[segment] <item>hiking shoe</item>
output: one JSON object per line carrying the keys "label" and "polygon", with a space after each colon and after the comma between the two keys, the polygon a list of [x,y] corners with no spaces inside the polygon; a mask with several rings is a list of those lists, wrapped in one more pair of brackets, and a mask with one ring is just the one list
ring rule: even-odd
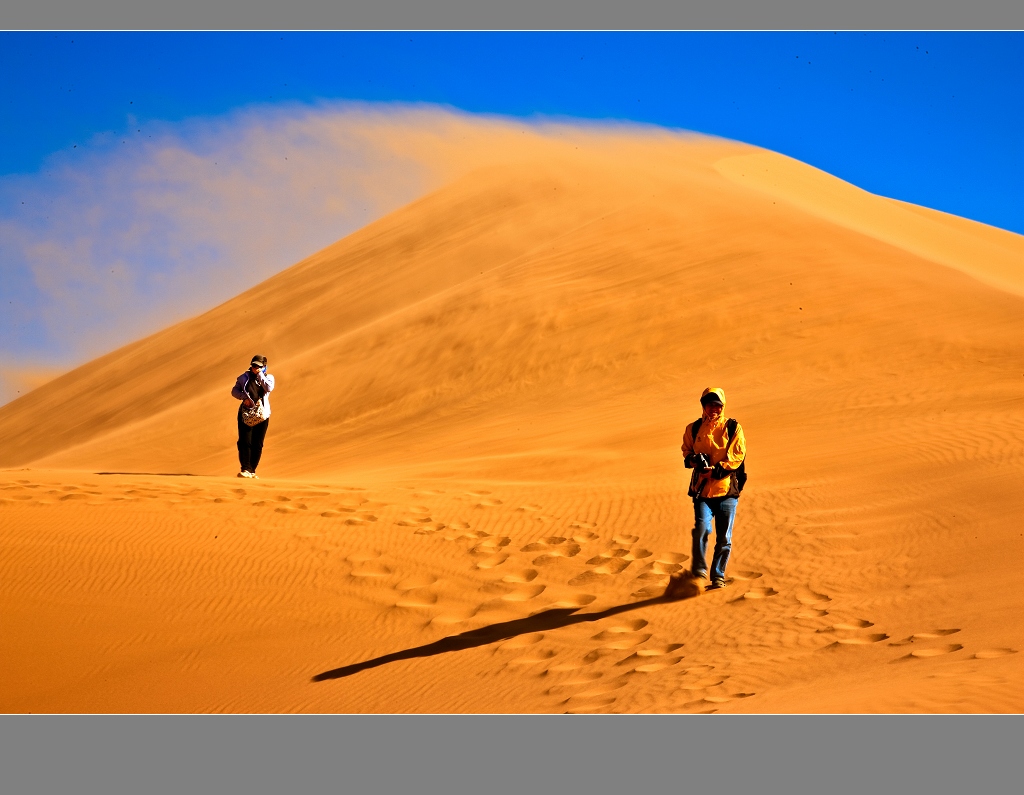
{"label": "hiking shoe", "polygon": [[241,470],[236,476],[236,477],[243,478],[248,478],[252,477],[252,474],[244,470]]}
{"label": "hiking shoe", "polygon": [[258,475],[254,472],[250,472],[249,474],[248,472],[248,477],[254,479],[259,479]]}
{"label": "hiking shoe", "polygon": [[699,580],[706,579],[708,575],[706,570],[694,570],[690,572],[691,579]]}
{"label": "hiking shoe", "polygon": [[714,579],[711,584],[709,588],[716,589],[721,589],[726,587],[726,581],[723,579]]}

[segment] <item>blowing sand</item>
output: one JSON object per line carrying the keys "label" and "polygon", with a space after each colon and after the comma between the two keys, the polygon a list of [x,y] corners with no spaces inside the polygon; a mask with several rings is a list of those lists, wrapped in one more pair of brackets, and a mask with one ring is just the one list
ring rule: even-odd
{"label": "blowing sand", "polygon": [[[0,709],[7,711],[728,712],[1021,711],[1024,707],[1024,582],[1019,567],[1024,545],[1024,237],[869,194],[788,158],[727,141],[657,133],[526,134],[429,194],[211,311],[106,355],[0,408],[0,656]],[[687,567],[692,516],[678,444],[706,386],[722,386],[747,435],[749,484],[740,501],[727,589],[677,601],[659,598],[671,574]],[[278,383],[259,481],[236,480],[233,380],[256,352],[266,354]]]}

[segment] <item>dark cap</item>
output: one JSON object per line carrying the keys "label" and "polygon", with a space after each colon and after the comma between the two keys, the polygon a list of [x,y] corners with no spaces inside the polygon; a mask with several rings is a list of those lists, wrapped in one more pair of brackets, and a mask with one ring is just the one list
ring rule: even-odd
{"label": "dark cap", "polygon": [[721,406],[724,405],[720,397],[715,392],[709,392],[708,394],[701,398],[701,406],[707,406],[713,404]]}
{"label": "dark cap", "polygon": [[261,366],[266,366],[267,362],[267,357],[260,355],[253,355],[250,366],[257,364]]}

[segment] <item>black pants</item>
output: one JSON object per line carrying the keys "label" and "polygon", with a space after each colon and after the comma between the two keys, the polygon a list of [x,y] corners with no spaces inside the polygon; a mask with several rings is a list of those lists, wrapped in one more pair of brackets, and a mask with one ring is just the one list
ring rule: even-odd
{"label": "black pants", "polygon": [[242,411],[240,410],[237,417],[238,431],[238,440],[237,444],[240,466],[243,471],[255,472],[261,458],[263,446],[269,423],[269,418],[254,426],[247,426],[242,419]]}

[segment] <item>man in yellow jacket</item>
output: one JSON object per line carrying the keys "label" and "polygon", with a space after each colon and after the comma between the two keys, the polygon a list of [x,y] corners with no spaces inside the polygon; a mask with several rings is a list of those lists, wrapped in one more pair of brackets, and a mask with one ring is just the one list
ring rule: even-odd
{"label": "man in yellow jacket", "polygon": [[696,579],[707,578],[706,547],[713,522],[717,534],[710,574],[712,588],[720,588],[726,585],[725,572],[731,550],[732,533],[739,495],[747,478],[743,465],[746,451],[744,434],[738,422],[724,417],[726,399],[723,389],[709,387],[701,394],[702,417],[686,427],[681,448],[686,468],[693,469],[688,494],[693,500],[695,523],[692,533],[692,576]]}

